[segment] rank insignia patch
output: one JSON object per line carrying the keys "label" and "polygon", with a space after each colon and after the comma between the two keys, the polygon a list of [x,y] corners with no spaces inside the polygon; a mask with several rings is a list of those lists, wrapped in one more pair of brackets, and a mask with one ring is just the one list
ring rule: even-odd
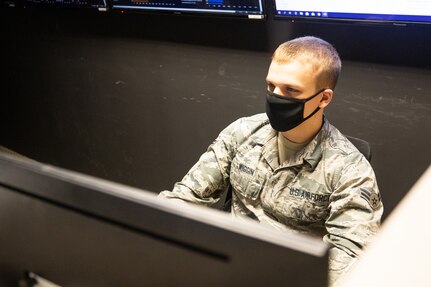
{"label": "rank insignia patch", "polygon": [[373,209],[377,209],[380,205],[381,201],[381,197],[380,194],[372,193],[364,189],[361,189],[361,193],[360,194],[361,198],[362,198],[368,202]]}

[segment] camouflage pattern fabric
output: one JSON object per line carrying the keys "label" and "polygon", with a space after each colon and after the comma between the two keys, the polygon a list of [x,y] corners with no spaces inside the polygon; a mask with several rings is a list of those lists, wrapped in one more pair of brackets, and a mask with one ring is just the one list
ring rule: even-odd
{"label": "camouflage pattern fabric", "polygon": [[218,201],[228,185],[232,185],[232,203],[231,212],[233,216],[253,218],[261,223],[290,232],[304,233],[321,237],[332,246],[329,255],[329,285],[334,286],[336,282],[350,267],[379,229],[383,208],[373,169],[361,153],[326,119],[320,131],[311,142],[291,158],[280,165],[276,131],[272,129],[265,113],[239,119],[224,129],[208,149],[180,182],[176,183],[173,190],[160,192],[159,198],[180,199],[188,202],[210,206]]}

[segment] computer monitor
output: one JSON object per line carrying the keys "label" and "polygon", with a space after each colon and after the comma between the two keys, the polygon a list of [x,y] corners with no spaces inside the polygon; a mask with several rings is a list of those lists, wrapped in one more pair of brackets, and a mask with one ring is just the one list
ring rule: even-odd
{"label": "computer monitor", "polygon": [[263,0],[207,0],[203,1],[193,0],[146,0],[142,1],[130,0],[112,0],[112,8],[125,12],[130,11],[150,12],[179,14],[210,15],[245,17],[251,19],[264,19]]}
{"label": "computer monitor", "polygon": [[16,7],[16,1],[14,0],[0,0],[2,1],[1,3],[2,7],[8,7],[12,8]]}
{"label": "computer monitor", "polygon": [[25,278],[24,274],[33,273],[60,286],[266,286],[327,286],[327,246],[322,239],[284,232],[265,227],[253,221],[235,219],[226,213],[211,209],[157,198],[156,194],[44,164],[0,154],[0,286],[17,286],[17,282]]}
{"label": "computer monitor", "polygon": [[63,8],[84,9],[92,9],[102,11],[107,11],[108,7],[108,0],[20,0],[20,5],[26,8],[29,7],[42,7]]}
{"label": "computer monitor", "polygon": [[321,20],[326,21],[340,21],[349,22],[372,23],[409,24],[431,24],[431,1],[405,0],[332,0],[331,1],[321,0],[306,1],[300,0],[274,0],[275,12],[276,18],[293,20],[298,20],[317,21]]}

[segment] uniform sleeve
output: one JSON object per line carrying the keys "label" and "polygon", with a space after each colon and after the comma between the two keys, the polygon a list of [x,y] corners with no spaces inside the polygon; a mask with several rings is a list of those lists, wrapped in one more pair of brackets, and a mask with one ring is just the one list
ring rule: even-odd
{"label": "uniform sleeve", "polygon": [[364,157],[359,157],[359,159],[355,159],[336,174],[334,184],[335,188],[333,193],[330,198],[330,213],[326,223],[326,228],[328,232],[324,240],[330,243],[332,247],[329,252],[329,286],[339,286],[343,276],[351,267],[355,262],[358,256],[362,254],[364,249],[370,242],[379,229],[383,208],[380,195],[373,170],[368,161]]}
{"label": "uniform sleeve", "polygon": [[237,122],[234,122],[222,131],[217,138],[184,177],[181,181],[176,183],[172,191],[164,191],[159,194],[159,198],[175,199],[193,203],[211,206],[219,200],[223,192],[228,186],[229,180],[230,164],[235,153],[236,144],[235,133]]}

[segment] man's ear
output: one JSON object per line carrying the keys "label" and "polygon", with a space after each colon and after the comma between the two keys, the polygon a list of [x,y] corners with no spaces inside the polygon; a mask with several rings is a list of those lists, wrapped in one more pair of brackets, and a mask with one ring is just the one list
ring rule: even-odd
{"label": "man's ear", "polygon": [[332,101],[333,95],[333,90],[331,89],[327,89],[322,92],[322,97],[320,101],[319,106],[322,110],[324,108]]}

